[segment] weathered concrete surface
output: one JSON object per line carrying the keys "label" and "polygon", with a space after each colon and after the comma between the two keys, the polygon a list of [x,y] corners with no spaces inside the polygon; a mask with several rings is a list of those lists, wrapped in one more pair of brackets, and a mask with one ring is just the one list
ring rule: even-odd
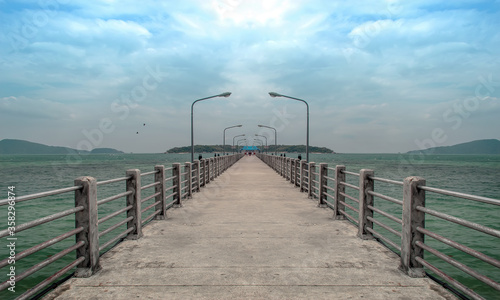
{"label": "weathered concrete surface", "polygon": [[185,207],[169,210],[167,220],[154,221],[143,229],[144,237],[138,240],[124,242],[101,258],[102,270],[91,278],[73,278],[46,297],[48,299],[268,299],[455,299],[448,292],[429,279],[411,278],[398,271],[399,257],[374,241],[361,240],[356,236],[357,228],[346,221],[333,220],[331,210],[317,207],[316,202],[310,199],[255,157],[245,157],[226,172],[185,203]]}

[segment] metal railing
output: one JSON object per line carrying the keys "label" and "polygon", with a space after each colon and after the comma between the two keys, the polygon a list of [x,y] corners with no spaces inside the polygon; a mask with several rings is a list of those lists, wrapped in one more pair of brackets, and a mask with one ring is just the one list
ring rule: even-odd
{"label": "metal railing", "polygon": [[[400,256],[399,268],[411,277],[436,276],[454,287],[455,292],[472,299],[484,299],[481,295],[458,279],[453,277],[454,271],[450,266],[462,273],[483,283],[500,294],[500,283],[496,281],[500,276],[500,262],[498,255],[490,256],[477,249],[454,240],[456,237],[444,236],[437,231],[447,224],[457,224],[457,233],[470,228],[472,236],[483,235],[496,245],[500,245],[500,230],[445,213],[425,204],[426,197],[444,196],[454,199],[464,199],[470,205],[474,203],[482,203],[491,210],[500,208],[500,200],[425,186],[424,178],[416,177],[408,177],[401,181],[376,177],[373,170],[363,169],[356,173],[348,170],[342,164],[332,168],[322,162],[318,167],[312,162],[263,154],[256,154],[260,159],[301,190],[308,193],[309,198],[317,199],[319,206],[332,208],[334,219],[346,219],[358,227],[358,237],[365,239],[376,239]],[[379,192],[375,192],[375,182],[383,192],[398,189],[401,199]],[[469,255],[471,259],[457,260],[450,249]],[[425,225],[425,220],[431,218],[439,220],[434,230]],[[496,274],[495,279],[483,273]],[[284,169],[282,165],[290,165],[291,167]],[[477,268],[478,262],[482,263],[481,268]]]}
{"label": "metal railing", "polygon": [[[37,200],[44,201],[50,196],[75,197],[75,206],[22,224],[16,225],[0,231],[0,239],[4,239],[4,245],[15,244],[15,236],[26,231],[38,229],[42,225],[70,217],[74,219],[65,222],[75,224],[64,233],[56,233],[47,240],[22,250],[17,246],[13,255],[0,261],[0,269],[7,274],[14,258],[16,265],[16,272],[10,279],[0,284],[0,291],[6,290],[36,272],[55,262],[63,262],[64,266],[50,271],[50,275],[25,291],[16,299],[28,299],[36,295],[62,276],[73,271],[75,277],[89,277],[100,269],[99,258],[105,251],[110,249],[125,239],[139,239],[142,235],[142,227],[152,220],[161,220],[166,218],[166,211],[175,206],[182,207],[182,202],[209,182],[208,178],[214,179],[240,159],[243,154],[218,157],[187,163],[183,166],[179,163],[174,163],[170,169],[158,164],[153,171],[142,173],[137,169],[127,170],[124,177],[97,182],[93,177],[80,177],[75,180],[75,186],[34,194],[0,200],[0,206],[16,207],[20,202]],[[19,262],[27,257],[41,251],[45,251],[43,256],[48,258],[38,261],[30,260],[25,269],[19,272]],[[116,193],[117,185],[126,186],[126,192]],[[97,200],[98,190],[107,197]],[[62,249],[56,249],[52,246],[62,242]],[[68,254],[76,252],[76,259],[69,258]],[[68,238],[74,238],[76,242],[70,242]],[[142,185],[142,178],[148,183]],[[107,192],[106,187],[112,188]]]}

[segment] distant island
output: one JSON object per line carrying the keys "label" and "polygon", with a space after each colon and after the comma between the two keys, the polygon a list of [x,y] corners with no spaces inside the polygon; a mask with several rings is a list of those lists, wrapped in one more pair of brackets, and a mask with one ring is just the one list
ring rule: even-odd
{"label": "distant island", "polygon": [[[306,153],[306,145],[277,145],[277,148],[273,145],[269,145],[267,151],[272,152],[302,153]],[[223,152],[223,145],[194,145],[194,152],[199,153],[208,153]],[[324,147],[309,146],[309,153],[335,153],[334,151],[328,148]],[[165,152],[167,153],[191,153],[191,146],[185,146],[183,147],[175,147],[170,149]],[[225,145],[225,152],[229,153],[233,151],[230,145]],[[262,151],[264,151],[264,148],[260,146],[257,147]],[[239,150],[244,146],[239,146]]]}
{"label": "distant island", "polygon": [[494,139],[485,139],[483,140],[479,140],[458,144],[451,146],[447,146],[435,147],[422,150],[415,150],[406,152],[410,154],[412,153],[435,154],[500,154],[500,140]]}
{"label": "distant island", "polygon": [[79,150],[74,149],[66,147],[50,146],[38,143],[35,143],[23,140],[11,139],[5,139],[0,141],[0,154],[76,154],[110,154],[125,153],[116,149],[108,148],[96,148],[91,151]]}

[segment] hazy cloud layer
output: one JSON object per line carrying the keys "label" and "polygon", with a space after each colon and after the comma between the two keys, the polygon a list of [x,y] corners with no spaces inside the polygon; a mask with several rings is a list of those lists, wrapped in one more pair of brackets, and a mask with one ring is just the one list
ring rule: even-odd
{"label": "hazy cloud layer", "polygon": [[195,104],[195,142],[202,144],[222,144],[222,129],[240,123],[245,127],[228,130],[226,143],[231,144],[233,135],[247,133],[251,145],[255,133],[269,135],[268,143],[274,143],[274,134],[256,127],[260,124],[277,128],[279,144],[305,144],[305,106],[301,103],[283,98],[270,98],[267,92],[272,91],[308,100],[310,110],[311,144],[329,147],[339,152],[402,152],[434,144],[440,146],[484,138],[500,138],[500,31],[500,1],[486,1],[349,1],[192,0],[184,1],[70,1],[64,0],[6,1],[0,2],[0,138],[18,138],[47,144],[74,147],[112,147],[128,152],[162,152],[171,147],[190,144],[190,107],[194,100],[228,91],[234,93],[228,98],[217,98]]}

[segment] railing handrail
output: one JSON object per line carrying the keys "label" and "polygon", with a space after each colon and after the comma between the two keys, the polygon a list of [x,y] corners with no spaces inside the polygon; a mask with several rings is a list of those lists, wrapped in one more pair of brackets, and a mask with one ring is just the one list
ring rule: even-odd
{"label": "railing handrail", "polygon": [[[197,176],[198,183],[204,175],[197,168],[190,172],[191,165],[186,165],[182,168],[187,172],[180,173],[180,164],[174,163],[172,167],[156,166],[154,171],[142,173],[138,170],[128,170],[126,176],[97,182],[93,177],[81,177],[75,180],[75,186],[62,188],[8,199],[0,200],[0,205],[14,205],[20,202],[73,192],[75,193],[75,206],[71,208],[0,231],[0,238],[6,237],[14,233],[35,228],[43,224],[71,215],[75,215],[76,223],[76,228],[17,253],[19,259],[26,257],[72,236],[76,236],[76,243],[45,260],[30,267],[21,274],[16,276],[16,283],[51,263],[62,258],[73,251],[77,250],[77,258],[67,265],[24,293],[19,297],[31,297],[62,275],[77,266],[76,276],[88,277],[99,269],[99,256],[103,250],[112,247],[128,236],[138,238],[142,237],[142,227],[154,218],[165,219],[164,211],[182,203],[183,199],[200,189],[188,189],[191,185],[189,178]],[[207,161],[210,179],[205,181],[204,185],[218,176],[241,158],[243,154],[236,154],[211,159]],[[114,194],[101,200],[97,200],[97,187],[119,182],[125,182],[127,186],[127,191]],[[101,206],[121,198],[127,198],[125,207],[117,209],[98,219],[98,211]],[[102,231],[98,231],[98,225],[126,213],[126,217],[112,224],[104,226]],[[119,230],[124,226],[128,227],[112,237],[106,242],[99,244],[98,238]],[[141,176],[155,175],[154,182],[147,184],[141,185]],[[140,198],[141,191],[145,190],[149,192],[150,188],[154,188],[153,194]],[[10,284],[8,280],[0,284],[0,291],[7,288]],[[154,212],[144,218],[140,214],[154,208]],[[9,263],[8,259],[0,261],[3,267]],[[165,182],[172,182],[172,187],[165,188]],[[166,177],[164,172],[172,172],[174,176]],[[174,201],[165,201],[171,197]],[[154,202],[148,204],[149,199]],[[175,191],[169,194],[171,190]]]}
{"label": "railing handrail", "polygon": [[[483,253],[439,235],[426,229],[424,225],[425,215],[429,214],[439,219],[473,229],[489,235],[493,238],[500,238],[500,231],[496,229],[450,215],[425,207],[425,191],[473,201],[491,205],[500,206],[500,200],[431,187],[425,185],[425,180],[417,177],[407,177],[403,182],[374,176],[372,170],[362,170],[358,173],[345,170],[345,166],[330,167],[322,162],[323,169],[318,172],[310,171],[308,167],[309,163],[295,159],[286,159],[286,164],[284,158],[265,154],[257,154],[259,158],[286,179],[295,178],[299,182],[293,184],[300,186],[302,192],[308,192],[309,197],[318,198],[318,204],[333,209],[335,219],[347,219],[358,227],[358,236],[365,238],[373,237],[397,250],[401,258],[400,268],[409,275],[417,277],[425,276],[424,267],[434,272],[463,293],[473,298],[482,298],[475,292],[436,267],[428,261],[423,259],[423,250],[428,251],[453,266],[495,289],[500,290],[500,284],[474,270],[470,267],[458,262],[437,250],[424,243],[424,236],[429,236],[460,251],[471,255],[500,269],[500,261]],[[373,182],[380,182],[403,187],[403,201],[373,190]],[[378,207],[373,204],[373,196],[397,204],[403,217],[397,217]],[[401,246],[373,227],[373,223],[395,236],[395,240],[401,240]],[[359,186],[346,182],[345,174],[357,176],[359,180]],[[386,218],[397,223],[397,230],[381,221],[379,216]],[[346,211],[346,207],[357,214],[357,218]],[[328,175],[328,171],[335,171],[335,177]],[[353,189],[346,193],[345,186]],[[353,191],[359,192],[357,196],[353,196]],[[288,161],[292,161],[292,167],[288,166]],[[320,176],[311,180],[309,176]],[[377,217],[373,216],[373,212],[377,212]]]}

